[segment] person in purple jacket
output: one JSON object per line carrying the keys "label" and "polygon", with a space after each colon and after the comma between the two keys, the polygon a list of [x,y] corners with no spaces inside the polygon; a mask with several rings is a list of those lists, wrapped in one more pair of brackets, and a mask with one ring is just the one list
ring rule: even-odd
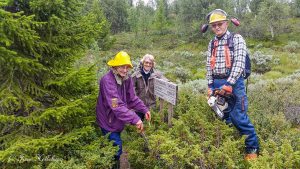
{"label": "person in purple jacket", "polygon": [[119,146],[119,150],[115,156],[116,164],[118,165],[120,157],[122,153],[122,146],[121,133],[127,123],[128,124],[135,125],[139,132],[143,131],[143,123],[135,111],[145,113],[145,117],[147,121],[150,121],[151,117],[150,111],[148,109],[140,99],[136,96],[134,91],[132,78],[128,74],[129,69],[133,68],[132,64],[130,60],[130,56],[124,51],[120,51],[114,58],[107,63],[111,68],[109,72],[102,77],[100,81],[100,87],[96,109],[96,113],[97,123],[101,129],[103,135],[109,134],[108,138],[114,142],[113,146]]}

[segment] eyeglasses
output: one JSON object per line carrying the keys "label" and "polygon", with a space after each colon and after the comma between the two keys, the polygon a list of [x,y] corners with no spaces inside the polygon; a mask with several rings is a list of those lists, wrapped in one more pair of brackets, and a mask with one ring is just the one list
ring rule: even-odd
{"label": "eyeglasses", "polygon": [[210,25],[214,28],[216,28],[217,26],[220,27],[226,22],[220,22],[218,23],[212,24]]}
{"label": "eyeglasses", "polygon": [[143,63],[146,65],[152,65],[154,63],[146,61]]}

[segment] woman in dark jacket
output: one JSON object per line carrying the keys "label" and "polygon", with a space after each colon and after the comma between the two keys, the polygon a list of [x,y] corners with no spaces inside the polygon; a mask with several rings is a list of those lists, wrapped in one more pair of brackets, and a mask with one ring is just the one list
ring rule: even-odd
{"label": "woman in dark jacket", "polygon": [[[132,74],[134,88],[137,96],[141,99],[148,108],[155,108],[156,106],[156,98],[154,94],[154,79],[156,78],[163,79],[167,81],[168,81],[160,72],[154,69],[155,65],[155,63],[154,56],[149,54],[145,54],[141,60],[139,69]],[[144,118],[144,114],[139,112],[136,113],[141,117],[142,121]]]}

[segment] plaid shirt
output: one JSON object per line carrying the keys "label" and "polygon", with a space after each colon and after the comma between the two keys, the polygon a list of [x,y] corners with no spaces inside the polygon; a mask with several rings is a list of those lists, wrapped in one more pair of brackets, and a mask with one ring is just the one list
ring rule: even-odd
{"label": "plaid shirt", "polygon": [[[218,40],[216,36],[214,39],[210,41],[208,48],[208,52],[206,68],[207,68],[207,73],[206,77],[208,81],[208,85],[213,83],[213,75],[220,76],[226,76],[226,69],[225,60],[224,47],[227,43],[227,39],[230,33],[231,32],[227,31],[224,36],[220,39]],[[230,51],[230,54],[232,66],[230,74],[227,80],[231,85],[235,84],[237,80],[241,75],[245,67],[245,63],[246,55],[247,50],[245,41],[242,36],[238,34],[234,34],[233,41],[234,47],[234,51]],[[216,48],[217,51],[216,56],[216,60],[215,67],[212,71],[210,62],[212,56],[211,45],[213,40],[217,40],[219,44]]]}

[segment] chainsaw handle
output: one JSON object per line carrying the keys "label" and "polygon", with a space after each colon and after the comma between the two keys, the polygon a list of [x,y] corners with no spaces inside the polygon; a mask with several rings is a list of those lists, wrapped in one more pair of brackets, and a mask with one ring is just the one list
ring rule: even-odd
{"label": "chainsaw handle", "polygon": [[232,93],[225,92],[225,94],[222,94],[220,93],[222,89],[218,88],[219,89],[214,89],[213,92],[213,96],[217,96],[215,97],[219,96],[223,97],[228,98],[234,97],[234,94]]}
{"label": "chainsaw handle", "polygon": [[222,89],[214,89],[213,92],[213,96],[217,96],[221,90]]}

